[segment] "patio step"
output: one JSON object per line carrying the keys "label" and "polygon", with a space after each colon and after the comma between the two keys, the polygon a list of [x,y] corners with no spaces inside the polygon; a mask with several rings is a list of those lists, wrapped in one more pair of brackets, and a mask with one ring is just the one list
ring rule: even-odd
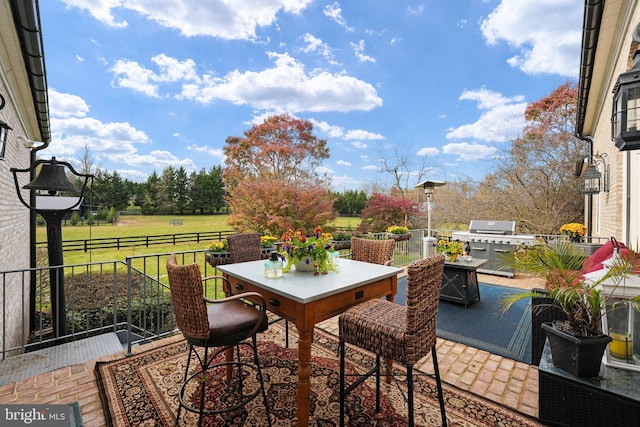
{"label": "patio step", "polygon": [[123,351],[123,346],[116,333],[112,332],[39,350],[0,360],[0,386],[28,378],[64,367],[81,363]]}

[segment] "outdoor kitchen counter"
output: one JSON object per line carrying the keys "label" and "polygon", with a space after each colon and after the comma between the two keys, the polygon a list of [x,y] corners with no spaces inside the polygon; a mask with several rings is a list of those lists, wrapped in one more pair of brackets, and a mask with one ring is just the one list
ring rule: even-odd
{"label": "outdoor kitchen counter", "polygon": [[447,261],[445,263],[440,294],[440,299],[464,304],[465,308],[474,302],[480,300],[480,295],[477,274],[477,269],[489,261],[485,259],[474,259],[470,261],[464,261],[460,259],[453,262]]}

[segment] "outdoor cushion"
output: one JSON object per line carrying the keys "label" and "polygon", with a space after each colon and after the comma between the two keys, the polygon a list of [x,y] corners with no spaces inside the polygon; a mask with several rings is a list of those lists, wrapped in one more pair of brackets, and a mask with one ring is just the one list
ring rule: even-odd
{"label": "outdoor cushion", "polygon": [[[604,267],[602,262],[612,258],[615,248],[614,244],[610,239],[585,260],[582,267],[582,273],[585,274],[600,270]],[[622,243],[617,241],[616,245],[620,248],[620,255],[624,256],[628,255],[629,249]]]}

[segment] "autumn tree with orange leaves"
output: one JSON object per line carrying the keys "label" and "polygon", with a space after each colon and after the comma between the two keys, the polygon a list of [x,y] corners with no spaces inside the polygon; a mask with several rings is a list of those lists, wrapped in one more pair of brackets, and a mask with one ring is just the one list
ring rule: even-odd
{"label": "autumn tree with orange leaves", "polygon": [[311,230],[318,226],[323,226],[335,219],[333,207],[334,197],[329,190],[328,177],[319,171],[324,159],[330,158],[326,140],[313,136],[313,123],[284,114],[269,117],[263,123],[255,125],[244,133],[244,137],[231,136],[227,138],[224,148],[226,166],[223,177],[231,210],[229,224],[239,231],[256,231],[279,236],[289,228]]}

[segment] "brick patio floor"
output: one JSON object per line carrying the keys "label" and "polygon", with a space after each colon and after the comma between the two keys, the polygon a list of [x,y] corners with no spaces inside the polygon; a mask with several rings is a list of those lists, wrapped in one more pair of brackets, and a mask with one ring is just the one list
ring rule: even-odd
{"label": "brick patio floor", "polygon": [[[437,344],[437,351],[441,377],[444,382],[486,398],[528,415],[536,417],[538,412],[538,372],[537,367],[499,356],[454,342],[438,339]],[[47,404],[51,403],[66,404],[78,401],[80,405],[84,424],[88,427],[105,426],[105,419],[94,372],[96,360],[92,360],[35,376],[21,381],[0,386],[0,404]],[[479,274],[479,281],[529,289],[540,286],[540,282],[534,279],[518,277],[514,278],[506,278]],[[165,345],[182,339],[181,334],[135,348],[136,353]],[[318,324],[320,328],[337,335],[337,317]],[[434,372],[429,355],[415,367],[427,373]],[[97,360],[112,360],[125,357],[123,352]]]}

